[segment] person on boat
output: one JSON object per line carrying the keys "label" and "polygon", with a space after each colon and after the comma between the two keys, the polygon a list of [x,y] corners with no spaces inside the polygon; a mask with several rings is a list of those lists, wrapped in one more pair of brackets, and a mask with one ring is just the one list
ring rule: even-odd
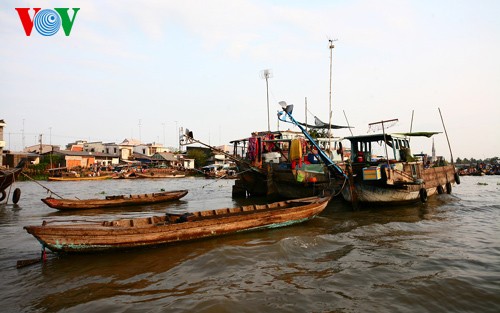
{"label": "person on boat", "polygon": [[316,164],[320,163],[318,155],[318,150],[315,148],[317,147],[313,147],[310,153],[308,154],[307,159],[310,164]]}

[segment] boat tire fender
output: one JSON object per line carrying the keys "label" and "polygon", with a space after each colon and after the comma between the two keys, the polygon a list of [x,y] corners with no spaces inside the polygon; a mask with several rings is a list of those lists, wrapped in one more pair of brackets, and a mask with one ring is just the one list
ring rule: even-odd
{"label": "boat tire fender", "polygon": [[0,201],[3,201],[6,197],[6,192],[3,190],[1,193],[0,197]]}
{"label": "boat tire fender", "polygon": [[444,189],[442,185],[438,185],[437,188],[437,192],[438,194],[442,194],[444,193]]}
{"label": "boat tire fender", "polygon": [[455,172],[454,175],[455,182],[458,184],[460,184],[460,175],[459,177],[458,173]]}
{"label": "boat tire fender", "polygon": [[447,194],[451,194],[452,190],[452,186],[450,182],[447,182],[446,185],[446,190]]}
{"label": "boat tire fender", "polygon": [[18,188],[17,187],[14,191],[13,196],[13,203],[16,204],[19,202],[21,194],[21,190]]}
{"label": "boat tire fender", "polygon": [[426,203],[427,201],[427,190],[425,188],[421,188],[419,192],[419,196],[422,203]]}

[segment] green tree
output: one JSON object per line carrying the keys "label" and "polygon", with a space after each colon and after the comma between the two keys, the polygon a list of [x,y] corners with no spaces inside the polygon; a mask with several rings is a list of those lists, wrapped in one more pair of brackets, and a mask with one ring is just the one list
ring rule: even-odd
{"label": "green tree", "polygon": [[189,158],[194,159],[195,161],[195,167],[198,168],[206,165],[207,161],[207,157],[203,150],[195,149],[190,149],[187,154]]}

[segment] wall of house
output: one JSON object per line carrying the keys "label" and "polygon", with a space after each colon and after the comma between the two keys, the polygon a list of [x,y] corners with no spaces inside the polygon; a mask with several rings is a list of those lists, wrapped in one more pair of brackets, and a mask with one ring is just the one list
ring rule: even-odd
{"label": "wall of house", "polygon": [[93,152],[99,152],[106,153],[105,145],[101,142],[91,142],[89,143],[85,143],[84,146],[84,151]]}
{"label": "wall of house", "polygon": [[127,148],[121,147],[120,149],[121,159],[123,160],[127,160],[131,157],[132,153],[132,148]]}
{"label": "wall of house", "polygon": [[187,169],[194,169],[195,167],[195,160],[193,159],[184,159],[183,162],[183,167]]}
{"label": "wall of house", "polygon": [[93,157],[70,156],[69,156],[65,156],[66,166],[69,168],[80,167],[87,168],[94,164],[95,162],[95,158]]}

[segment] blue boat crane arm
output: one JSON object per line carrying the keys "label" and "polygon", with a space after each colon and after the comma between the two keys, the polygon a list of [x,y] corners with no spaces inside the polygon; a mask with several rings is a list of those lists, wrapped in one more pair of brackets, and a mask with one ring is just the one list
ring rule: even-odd
{"label": "blue boat crane arm", "polygon": [[327,165],[328,169],[332,172],[340,174],[346,178],[348,178],[345,172],[329,158],[327,154],[321,149],[317,143],[303,127],[293,118],[292,113],[293,109],[293,105],[288,105],[283,100],[278,103],[282,106],[283,110],[282,112],[278,112],[278,119],[284,122],[291,123],[297,126],[314,147],[318,150],[318,154],[322,161]]}

